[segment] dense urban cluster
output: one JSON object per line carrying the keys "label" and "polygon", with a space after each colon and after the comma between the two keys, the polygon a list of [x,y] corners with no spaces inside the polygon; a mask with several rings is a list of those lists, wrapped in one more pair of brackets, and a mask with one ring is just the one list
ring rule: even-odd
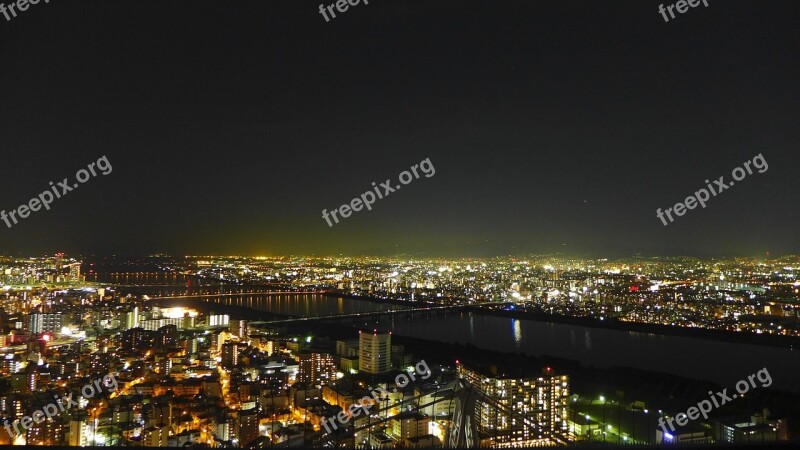
{"label": "dense urban cluster", "polygon": [[[636,433],[604,417],[607,404],[637,415],[649,413],[643,405],[601,398],[603,413],[601,420],[592,393],[571,393],[569,374],[552,366],[529,372],[463,361],[449,365],[427,364],[382,330],[363,330],[346,339],[328,337],[322,333],[299,334],[273,324],[234,317],[227,313],[176,306],[159,306],[119,284],[91,280],[98,267],[59,255],[53,257],[0,260],[3,290],[0,296],[0,376],[0,445],[108,445],[244,447],[369,446],[376,448],[482,445],[505,446],[549,446],[584,440],[636,443]],[[646,321],[772,333],[797,333],[796,268],[787,262],[656,260],[629,262],[559,260],[551,258],[448,261],[404,261],[392,259],[154,257],[148,261],[164,273],[183,274],[200,281],[269,286],[282,291],[333,291],[375,299],[440,304],[476,304],[505,300],[518,309],[559,314]],[[786,440],[786,421],[763,414],[746,423],[718,424],[714,433],[658,436],[659,440],[740,442],[757,431],[759,439]],[[71,407],[42,416],[55,399],[68,399]],[[113,388],[84,391],[98,379],[114,380]]]}
{"label": "dense urban cluster", "polygon": [[[0,371],[5,382],[0,388],[0,422],[7,424],[8,433],[0,433],[0,444],[85,446],[100,445],[180,446],[200,443],[214,447],[268,447],[276,445],[299,446],[330,441],[342,445],[402,446],[407,447],[442,445],[452,422],[457,375],[456,367],[428,366],[391,342],[391,334],[366,331],[348,340],[332,341],[324,337],[290,336],[276,329],[250,327],[246,321],[219,314],[202,314],[191,309],[150,307],[107,289],[69,290],[31,293],[26,300],[4,301],[3,327],[12,329],[2,339]],[[517,436],[544,442],[566,427],[567,377],[549,375],[503,382],[526,384],[524,400],[529,403],[544,395],[553,412],[534,432],[518,423],[513,430]],[[25,416],[60,397],[74,398],[76,407],[35,423],[25,423]],[[117,389],[82,398],[82,387],[103,376],[114,377]],[[493,410],[483,419],[488,426],[504,419]],[[37,304],[29,314],[23,314],[15,308]],[[406,376],[422,364],[424,368],[415,379]],[[367,414],[354,414],[353,405]]]}
{"label": "dense urban cluster", "polygon": [[509,258],[451,260],[438,259],[424,260],[389,258],[189,258],[169,268],[186,273],[241,283],[274,283],[290,290],[331,289],[347,294],[411,302],[447,304],[479,304],[496,301],[511,301],[513,310],[603,320],[613,318],[622,321],[683,327],[790,336],[800,336],[800,258],[705,260],[690,258],[657,258],[613,261],[602,259],[573,259],[542,256],[527,259]]}

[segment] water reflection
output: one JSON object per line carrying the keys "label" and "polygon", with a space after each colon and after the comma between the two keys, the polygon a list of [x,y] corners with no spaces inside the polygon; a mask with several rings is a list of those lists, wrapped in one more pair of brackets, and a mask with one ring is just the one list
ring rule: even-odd
{"label": "water reflection", "polygon": [[[256,310],[286,315],[310,317],[324,315],[345,314],[380,311],[399,308],[398,306],[385,303],[375,303],[362,300],[357,300],[322,294],[265,294],[210,295],[202,298],[205,302],[244,307]],[[179,305],[182,299],[177,298],[169,301]]]}
{"label": "water reflection", "polygon": [[591,351],[592,349],[591,334],[589,329],[586,329],[584,335],[584,340],[585,350],[587,351]]}
{"label": "water reflection", "polygon": [[511,319],[514,338],[515,346],[518,350],[522,344],[522,334],[521,321],[517,319]]}
{"label": "water reflection", "polygon": [[[759,346],[675,336],[657,335],[526,320],[512,319],[510,334],[508,318],[459,312],[421,316],[394,316],[368,319],[371,325],[385,327],[396,334],[446,342],[469,343],[485,349],[497,351],[518,351],[523,347],[529,355],[548,355],[575,360],[586,365],[600,367],[624,366],[713,381],[730,386],[757,368],[768,366],[774,380],[774,389],[800,390],[794,381],[800,370],[800,352],[782,348]],[[206,297],[207,301],[248,307],[258,310],[281,314],[309,316],[379,311],[396,308],[394,305],[321,294],[252,294],[253,287],[231,286],[173,286],[151,287],[147,295],[189,295],[224,292],[225,296]],[[583,334],[582,346],[577,345],[577,334]]]}
{"label": "water reflection", "polygon": [[[660,335],[655,338],[650,334],[526,320],[515,320],[509,334],[509,318],[471,314],[443,314],[431,316],[425,320],[400,316],[391,321],[381,320],[377,323],[398,335],[465,344],[472,344],[483,349],[505,352],[514,352],[523,347],[526,354],[534,356],[548,355],[578,361],[587,366],[606,368],[614,366],[630,367],[682,376],[690,378],[711,380],[724,385],[733,385],[744,375],[753,373],[754,368],[768,367],[773,376],[775,389],[800,391],[800,386],[793,382],[800,371],[800,352],[784,348],[760,346],[705,339]],[[583,334],[582,345],[576,345],[576,336]]]}

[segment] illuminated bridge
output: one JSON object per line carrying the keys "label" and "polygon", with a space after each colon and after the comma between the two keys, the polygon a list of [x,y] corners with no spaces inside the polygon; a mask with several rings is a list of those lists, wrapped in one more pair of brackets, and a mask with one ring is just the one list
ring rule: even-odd
{"label": "illuminated bridge", "polygon": [[[308,316],[288,316],[284,318],[266,321],[258,321],[250,322],[253,326],[295,323],[300,322],[344,320],[421,312],[436,312],[465,310],[488,307],[512,305],[511,301],[495,301],[477,304],[473,304],[437,306],[432,305],[409,307],[398,307],[386,310],[376,311]],[[186,299],[202,299],[247,296],[281,295],[290,294],[302,294],[306,292],[244,292],[220,294],[203,294],[149,297],[145,296],[146,300],[156,301]],[[307,293],[326,293],[317,291]]]}

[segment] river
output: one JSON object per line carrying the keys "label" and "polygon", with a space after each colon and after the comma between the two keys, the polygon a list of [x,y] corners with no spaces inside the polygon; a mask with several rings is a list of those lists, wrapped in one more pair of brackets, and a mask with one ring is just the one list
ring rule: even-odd
{"label": "river", "polygon": [[[575,360],[587,366],[602,368],[624,366],[710,381],[732,387],[739,380],[766,367],[773,378],[773,388],[800,392],[797,380],[800,369],[800,351],[789,349],[696,338],[596,328],[550,322],[515,319],[464,312],[449,312],[429,315],[399,316],[365,319],[364,327],[379,326],[396,334],[451,343],[471,344],[484,349],[505,352],[523,352],[529,355],[546,355]],[[253,291],[251,287],[211,285],[201,286],[148,286],[145,290],[150,296],[171,295],[191,295],[223,292],[229,295],[205,297],[206,301],[239,306],[285,315],[309,316],[377,311],[398,307],[390,304],[323,294],[235,294],[244,291]]]}

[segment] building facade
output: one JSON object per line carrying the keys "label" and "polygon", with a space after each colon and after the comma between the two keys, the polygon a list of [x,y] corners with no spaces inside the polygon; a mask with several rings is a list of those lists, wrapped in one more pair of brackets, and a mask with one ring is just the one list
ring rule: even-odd
{"label": "building facade", "polygon": [[469,368],[460,363],[457,368],[459,376],[480,393],[480,398],[475,402],[472,412],[478,433],[489,439],[491,444],[525,445],[546,443],[567,430],[567,413],[569,390],[568,375],[555,375],[551,368],[546,368],[540,376],[513,376],[499,371],[495,368],[483,369]]}
{"label": "building facade", "polygon": [[376,331],[371,332],[365,331],[361,331],[359,335],[359,371],[373,374],[377,374],[387,372],[392,369],[391,362],[391,333],[380,333]]}

